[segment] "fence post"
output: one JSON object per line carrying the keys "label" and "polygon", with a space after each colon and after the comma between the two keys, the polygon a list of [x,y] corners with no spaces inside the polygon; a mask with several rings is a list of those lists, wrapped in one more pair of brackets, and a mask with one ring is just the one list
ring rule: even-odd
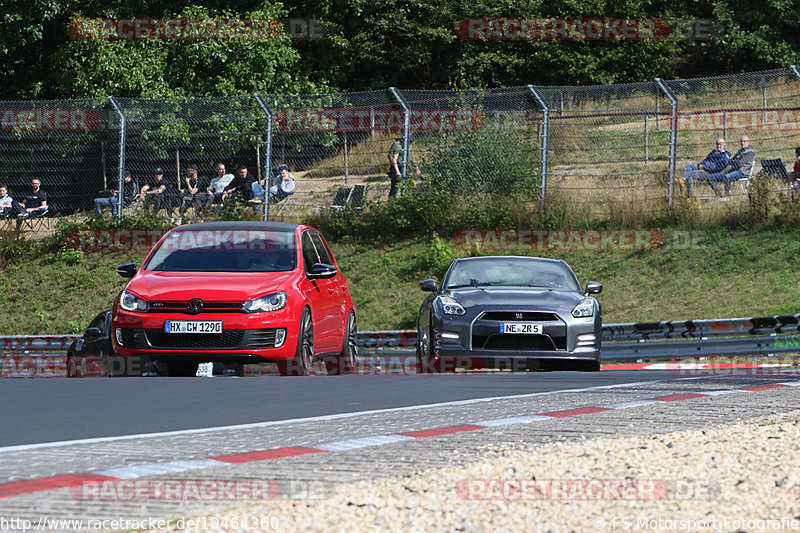
{"label": "fence post", "polygon": [[800,79],[800,71],[797,66],[792,65],[790,68],[798,79]]}
{"label": "fence post", "polygon": [[723,110],[723,137],[727,142],[727,110]]}
{"label": "fence post", "polygon": [[259,106],[267,117],[267,124],[265,145],[264,152],[264,170],[265,182],[263,204],[263,221],[269,221],[269,189],[271,182],[272,148],[273,114],[267,106],[259,94],[255,94],[254,97]]}
{"label": "fence post", "polygon": [[546,197],[548,165],[549,131],[549,107],[541,94],[536,87],[532,85],[528,85],[528,89],[532,94],[542,110],[541,147],[541,168],[540,173],[541,177],[540,208],[544,210],[544,205]]}
{"label": "fence post", "polygon": [[648,115],[649,114],[645,113],[644,118],[644,124],[645,144],[644,149],[645,147],[645,164],[647,164],[649,159],[649,142],[648,119]]}
{"label": "fence post", "polygon": [[393,87],[390,87],[390,92],[403,109],[404,114],[403,135],[403,156],[401,173],[402,177],[400,188],[400,195],[403,196],[407,177],[407,169],[409,150],[410,116],[410,110],[407,104],[397,88]]}
{"label": "fence post", "polygon": [[655,83],[670,101],[670,119],[669,124],[670,130],[669,153],[669,167],[668,204],[671,207],[674,193],[674,178],[676,163],[677,141],[678,109],[678,100],[661,78],[655,78]]}
{"label": "fence post", "polygon": [[125,115],[120,106],[118,105],[113,96],[109,96],[108,99],[120,118],[119,160],[118,163],[118,177],[117,181],[118,191],[117,217],[120,222],[122,219],[122,211],[124,195],[123,174],[125,166],[125,153],[126,133],[127,127]]}
{"label": "fence post", "polygon": [[348,144],[347,131],[343,131],[344,158],[345,185],[348,185],[349,173],[348,148]]}

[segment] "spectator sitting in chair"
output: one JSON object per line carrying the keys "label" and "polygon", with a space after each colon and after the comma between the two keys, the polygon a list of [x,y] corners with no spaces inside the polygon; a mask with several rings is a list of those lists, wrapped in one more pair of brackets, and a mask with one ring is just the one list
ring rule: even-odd
{"label": "spectator sitting in chair", "polygon": [[224,191],[234,178],[233,174],[227,173],[226,175],[226,166],[222,163],[217,163],[215,166],[217,176],[211,180],[207,190],[208,200],[208,204],[217,204],[221,202]]}
{"label": "spectator sitting in chair", "polygon": [[270,203],[277,203],[295,192],[295,179],[289,170],[288,165],[283,164],[276,168],[276,174],[273,178],[273,185],[269,187],[269,199]]}
{"label": "spectator sitting in chair", "polygon": [[14,214],[19,215],[25,212],[25,207],[15,200],[7,193],[8,189],[7,185],[0,185],[0,217],[6,217]]}
{"label": "spectator sitting in chair", "polygon": [[[123,174],[123,198],[122,207],[129,205],[135,201],[139,194],[138,182],[132,178],[130,171],[124,169]],[[94,199],[95,213],[98,215],[102,214],[102,208],[106,206],[111,208],[113,215],[119,215],[118,206],[118,190],[113,190],[110,197],[100,197]]]}
{"label": "spectator sitting in chair", "polygon": [[[692,196],[693,192],[693,181],[707,181],[707,175],[710,173],[720,172],[728,166],[730,161],[731,155],[726,149],[726,142],[724,138],[718,138],[716,144],[716,148],[710,152],[704,160],[697,165],[693,163],[689,163],[684,171],[683,178],[687,185],[688,196]],[[715,191],[717,190],[717,183],[709,182]]]}
{"label": "spectator sitting in chair", "polygon": [[236,176],[225,189],[222,198],[223,203],[229,198],[233,198],[244,203],[257,203],[261,200],[253,198],[253,190],[252,186],[255,181],[254,177],[249,173],[246,165],[242,164],[239,168]]}
{"label": "spectator sitting in chair", "polygon": [[792,189],[796,189],[800,188],[800,147],[795,148],[796,159],[794,163],[793,172],[789,173],[790,181],[791,179],[790,188]]}
{"label": "spectator sitting in chair", "polygon": [[195,210],[195,217],[198,218],[204,212],[208,205],[209,201],[209,197],[205,192],[207,188],[205,179],[198,177],[197,165],[189,165],[186,170],[184,180],[185,186],[183,200],[181,206],[181,212],[178,221],[180,223],[184,217],[187,207],[191,204]]}
{"label": "spectator sitting in chair", "polygon": [[35,217],[42,216],[48,212],[47,199],[47,195],[41,188],[41,181],[37,178],[33,178],[31,182],[32,187],[32,191],[28,193],[22,203],[25,209],[25,211],[19,215],[20,218]]}
{"label": "spectator sitting in chair", "polygon": [[140,193],[140,200],[145,202],[145,206],[152,206],[154,203],[156,211],[164,207],[170,216],[173,209],[177,206],[180,201],[181,195],[177,189],[176,185],[164,179],[164,172],[162,168],[157,168],[154,173],[154,178],[148,183],[142,186]]}
{"label": "spectator sitting in chair", "polygon": [[724,201],[731,192],[733,182],[739,180],[747,178],[749,176],[755,161],[755,152],[750,144],[750,140],[748,136],[744,135],[740,139],[741,147],[730,160],[730,169],[727,171],[722,171],[709,174],[705,177],[714,190],[719,197],[718,182],[723,182],[725,187],[725,195],[719,198]]}

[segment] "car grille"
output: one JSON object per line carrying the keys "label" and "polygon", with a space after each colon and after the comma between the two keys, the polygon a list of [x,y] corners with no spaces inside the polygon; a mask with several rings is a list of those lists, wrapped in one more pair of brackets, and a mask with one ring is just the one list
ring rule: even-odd
{"label": "car grille", "polygon": [[121,334],[123,347],[131,349],[179,349],[192,350],[215,349],[267,349],[275,347],[277,328],[251,330],[227,330],[220,334],[198,334],[194,333],[174,334],[169,334],[160,329],[119,328]]}
{"label": "car grille", "polygon": [[146,329],[145,331],[149,344],[154,348],[206,349],[221,349],[225,348],[232,349],[238,348],[242,342],[245,330],[225,330],[220,334],[177,333],[178,334],[167,333],[160,329]]}
{"label": "car grille", "polygon": [[[189,314],[188,309],[189,301],[156,301],[151,303],[150,312],[159,313],[184,313]],[[242,313],[242,302],[204,302],[200,314],[207,313]]]}
{"label": "car grille", "polygon": [[493,350],[528,350],[543,351],[566,350],[566,337],[560,336],[538,335],[523,334],[519,335],[509,334],[491,334],[489,335],[473,335],[472,340],[472,345],[473,349]]}
{"label": "car grille", "polygon": [[494,312],[486,312],[477,318],[480,320],[493,321],[541,321],[545,322],[554,321],[560,321],[560,319],[555,313],[545,312],[521,312],[519,313],[511,311],[496,311]]}

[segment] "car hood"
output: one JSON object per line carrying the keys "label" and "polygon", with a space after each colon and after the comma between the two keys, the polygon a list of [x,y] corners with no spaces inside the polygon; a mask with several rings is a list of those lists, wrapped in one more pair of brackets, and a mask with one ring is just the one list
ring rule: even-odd
{"label": "car hood", "polygon": [[516,309],[536,308],[569,312],[586,297],[581,293],[521,288],[517,289],[507,288],[488,288],[482,289],[462,289],[444,292],[455,299],[466,308],[474,306],[485,307],[503,307],[507,306]]}
{"label": "car hood", "polygon": [[243,301],[266,294],[274,290],[278,290],[292,279],[292,272],[264,273],[207,273],[161,272],[142,272],[131,280],[126,289],[147,300],[164,301],[187,301],[193,298],[199,298],[209,301]]}

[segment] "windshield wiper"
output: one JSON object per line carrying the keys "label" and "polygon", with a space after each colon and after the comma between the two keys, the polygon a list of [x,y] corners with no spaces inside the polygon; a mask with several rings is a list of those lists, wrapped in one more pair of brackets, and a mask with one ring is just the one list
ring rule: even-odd
{"label": "windshield wiper", "polygon": [[449,289],[455,289],[467,287],[477,287],[477,285],[471,284],[472,283],[468,284],[450,285],[445,288]]}

